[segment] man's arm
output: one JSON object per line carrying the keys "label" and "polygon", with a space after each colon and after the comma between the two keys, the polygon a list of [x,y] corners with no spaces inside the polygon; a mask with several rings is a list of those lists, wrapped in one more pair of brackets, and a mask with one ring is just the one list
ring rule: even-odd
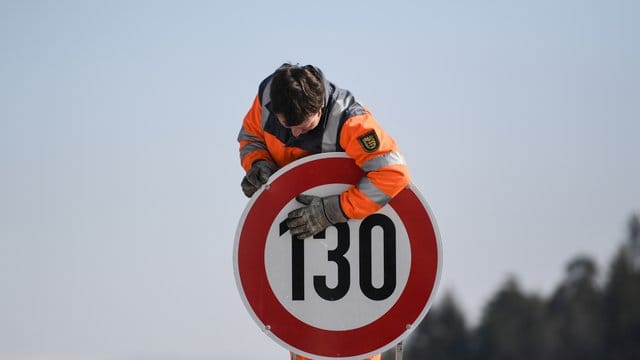
{"label": "man's arm", "polygon": [[411,182],[407,166],[393,138],[383,130],[368,111],[364,114],[352,117],[345,122],[340,135],[340,145],[345,151],[366,174],[357,185],[351,187],[340,195],[340,205],[346,216],[350,218],[363,218],[375,212],[385,205]]}
{"label": "man's arm", "polygon": [[277,167],[268,151],[264,138],[261,122],[261,103],[257,95],[250,109],[243,120],[243,124],[238,136],[241,164],[247,173],[242,180],[241,185],[243,192],[247,197],[251,197],[268,179],[277,169]]}
{"label": "man's arm", "polygon": [[342,148],[364,171],[365,175],[358,183],[339,195],[323,197],[300,195],[295,199],[307,206],[291,211],[288,215],[287,224],[292,233],[300,239],[309,237],[336,223],[346,222],[350,218],[363,218],[375,212],[385,205],[396,195],[406,187],[410,182],[407,166],[394,141],[387,133],[383,131],[372,116],[368,113],[351,118],[345,122],[340,138]]}
{"label": "man's arm", "polygon": [[265,142],[263,132],[261,121],[261,106],[259,97],[256,96],[251,107],[245,116],[238,137],[241,165],[248,173],[252,166],[257,160],[265,160],[272,163],[274,162],[270,155]]}

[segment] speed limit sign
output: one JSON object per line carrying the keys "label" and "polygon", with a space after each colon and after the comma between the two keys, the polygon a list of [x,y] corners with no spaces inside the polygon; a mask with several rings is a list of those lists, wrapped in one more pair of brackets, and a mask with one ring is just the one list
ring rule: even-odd
{"label": "speed limit sign", "polygon": [[251,199],[240,220],[236,233],[234,249],[234,267],[237,286],[247,310],[267,335],[292,352],[316,359],[360,359],[384,351],[404,339],[426,314],[438,284],[442,259],[439,233],[430,209],[414,185],[408,186],[379,211],[361,220],[351,219],[346,223],[332,226],[311,238],[300,240],[291,235],[286,225],[287,213],[301,206],[294,198],[301,193],[319,196],[335,195],[358,183],[364,173],[345,153],[324,153],[299,159],[279,170]]}

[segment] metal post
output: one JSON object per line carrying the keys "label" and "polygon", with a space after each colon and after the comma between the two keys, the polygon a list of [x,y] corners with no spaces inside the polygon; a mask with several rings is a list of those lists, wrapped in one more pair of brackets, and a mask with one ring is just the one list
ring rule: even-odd
{"label": "metal post", "polygon": [[395,350],[395,360],[402,360],[403,358],[403,344],[404,343],[400,342],[396,345]]}

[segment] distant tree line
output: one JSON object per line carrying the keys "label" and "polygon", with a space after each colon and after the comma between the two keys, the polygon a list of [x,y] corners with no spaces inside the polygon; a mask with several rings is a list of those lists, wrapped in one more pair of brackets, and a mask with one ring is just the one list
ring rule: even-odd
{"label": "distant tree line", "polygon": [[[627,238],[612,261],[604,283],[600,286],[596,280],[598,270],[594,261],[586,256],[578,256],[567,264],[566,277],[550,296],[546,298],[523,292],[515,278],[509,278],[485,306],[478,325],[470,329],[452,294],[445,294],[442,300],[434,306],[405,343],[403,360],[554,360],[558,359],[611,360],[640,360],[640,218],[636,214],[630,218]],[[394,359],[393,351],[386,351],[382,360]]]}

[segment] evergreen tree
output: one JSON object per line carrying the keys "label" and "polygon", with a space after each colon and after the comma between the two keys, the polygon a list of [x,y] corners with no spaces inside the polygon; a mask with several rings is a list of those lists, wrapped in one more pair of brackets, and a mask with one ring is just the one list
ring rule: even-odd
{"label": "evergreen tree", "polygon": [[604,346],[604,331],[603,300],[600,292],[596,285],[595,280],[597,269],[594,261],[587,257],[578,257],[567,265],[567,276],[565,280],[558,288],[549,301],[547,306],[545,348],[545,358],[550,360],[571,359],[597,360],[602,359]]}
{"label": "evergreen tree", "polygon": [[633,215],[629,223],[629,235],[627,240],[612,263],[610,275],[605,290],[605,301],[607,321],[607,358],[613,360],[635,360],[640,359],[640,220],[637,215]]}
{"label": "evergreen tree", "polygon": [[440,304],[429,311],[427,315],[408,340],[405,349],[405,359],[412,360],[426,359],[431,360],[464,360],[468,359],[467,347],[468,341],[468,332],[463,314],[456,303],[452,294],[447,293]]}
{"label": "evergreen tree", "polygon": [[496,360],[534,360],[543,359],[542,355],[544,326],[543,313],[544,306],[541,300],[534,296],[527,296],[521,292],[515,278],[510,278],[489,303],[484,311],[481,322],[477,330],[474,342],[474,358],[481,360],[487,359]]}

